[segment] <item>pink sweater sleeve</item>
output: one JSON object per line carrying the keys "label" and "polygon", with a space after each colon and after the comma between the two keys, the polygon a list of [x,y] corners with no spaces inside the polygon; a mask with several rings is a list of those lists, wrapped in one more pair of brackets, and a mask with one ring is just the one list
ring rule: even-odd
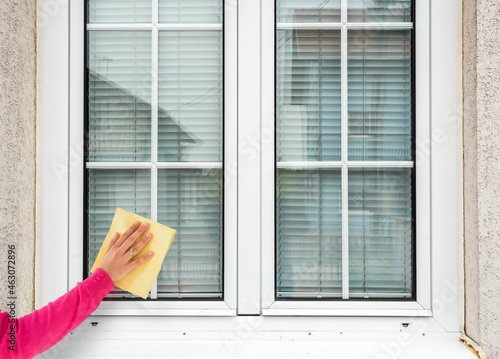
{"label": "pink sweater sleeve", "polygon": [[[1,340],[0,351],[0,358],[31,358],[52,347],[86,319],[99,305],[104,296],[116,287],[106,272],[99,268],[94,273],[70,291],[42,308],[30,314],[18,319],[10,319],[7,312],[0,313],[0,336]],[[15,335],[13,335],[11,326],[14,326]]]}

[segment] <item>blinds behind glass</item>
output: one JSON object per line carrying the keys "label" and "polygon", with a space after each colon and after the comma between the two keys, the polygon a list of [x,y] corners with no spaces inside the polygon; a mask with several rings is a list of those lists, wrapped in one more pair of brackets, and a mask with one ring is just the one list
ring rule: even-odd
{"label": "blinds behind glass", "polygon": [[310,0],[306,1],[302,0],[276,0],[277,5],[276,12],[277,21],[280,23],[293,23],[308,22],[312,23],[321,22],[341,22],[340,6],[341,0]]}
{"label": "blinds behind glass", "polygon": [[348,22],[412,22],[412,0],[348,0]]}
{"label": "blinds behind glass", "polygon": [[[151,218],[151,175],[149,170],[121,169],[89,169],[87,181],[88,185],[88,257],[88,268],[91,268],[103,242],[108,232],[117,207],[136,213],[147,218]],[[132,295],[126,293],[119,289],[115,289],[110,295],[112,297],[120,296],[132,297]]]}
{"label": "blinds behind glass", "polygon": [[142,161],[149,161],[151,157],[151,31],[88,31],[88,71],[89,77],[88,112],[88,161],[123,161],[127,162]]}
{"label": "blinds behind glass", "polygon": [[[346,12],[342,12],[340,2],[313,2],[302,0],[277,0],[276,67],[276,295],[277,299],[302,298],[310,299],[331,298],[345,299],[396,298],[414,298],[414,242],[413,125],[412,5],[411,1],[348,0]],[[331,7],[331,18],[319,17],[326,6]],[[347,22],[349,26],[336,30],[339,20]],[[358,22],[353,29],[349,22]],[[303,17],[306,13],[317,17]],[[310,22],[324,22],[321,26]],[[333,29],[323,29],[327,24]]]}
{"label": "blinds behind glass", "polygon": [[196,170],[186,169],[184,170],[159,170],[158,177],[158,220],[163,223],[167,223],[178,231],[176,235],[177,240],[173,242],[158,278],[158,295],[181,297],[189,295],[195,296],[216,297],[220,298],[222,294],[222,245],[221,241],[222,233],[222,170]]}
{"label": "blinds behind glass", "polygon": [[183,161],[214,162],[220,162],[222,158],[222,42],[220,31],[161,31],[159,35],[159,103],[158,156],[160,161],[177,162]]}
{"label": "blinds behind glass", "polygon": [[349,279],[350,298],[371,298],[384,297],[388,298],[411,297],[412,291],[412,169],[350,169],[349,174]]}
{"label": "blinds behind glass", "polygon": [[170,23],[187,24],[191,23],[200,24],[205,24],[222,23],[222,10],[223,2],[220,0],[159,0],[159,23]]}
{"label": "blinds behind glass", "polygon": [[103,24],[118,23],[122,24],[127,23],[150,23],[152,20],[152,0],[122,0],[118,1],[114,0],[87,0],[88,8],[88,22],[93,24],[98,23]]}
{"label": "blinds behind glass", "polygon": [[340,138],[341,113],[340,31],[278,30],[277,37],[277,112],[278,119],[277,124],[277,153],[278,161],[331,161],[340,160],[341,136]]}
{"label": "blinds behind glass", "polygon": [[[222,203],[222,187],[223,90],[222,1],[159,1],[158,12],[152,10],[152,0],[128,0],[124,1],[88,0],[87,62],[88,66],[88,106],[86,150],[88,194],[88,269],[92,265],[111,223],[117,206],[177,229],[176,236],[151,294],[151,298],[223,298]],[[182,23],[182,30],[165,28],[157,31],[151,29],[155,23]],[[128,298],[134,296],[115,290],[110,296]],[[142,30],[137,30],[136,23],[145,23]],[[160,19],[152,19],[156,12]]]}
{"label": "blinds behind glass", "polygon": [[348,40],[348,100],[349,122],[349,159],[363,161],[410,161],[412,157],[412,98],[411,31],[405,30],[350,30]]}
{"label": "blinds behind glass", "polygon": [[277,275],[276,282],[277,297],[290,297],[297,298],[306,297],[327,298],[338,298],[342,296],[342,253],[341,178],[340,170],[311,170],[279,170],[277,174],[277,198],[276,229],[279,240],[277,251]]}

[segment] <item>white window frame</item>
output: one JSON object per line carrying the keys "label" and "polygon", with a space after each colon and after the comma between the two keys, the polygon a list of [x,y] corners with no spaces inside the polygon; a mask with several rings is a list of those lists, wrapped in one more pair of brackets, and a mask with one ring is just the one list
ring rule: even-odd
{"label": "white window frame", "polygon": [[[51,108],[53,115],[60,123],[55,133],[62,137],[67,130],[70,140],[52,141],[52,145],[59,146],[62,153],[69,152],[69,159],[59,162],[57,167],[67,167],[68,171],[61,170],[58,174],[58,182],[67,179],[67,198],[59,191],[54,188],[49,190],[59,194],[62,201],[67,201],[67,265],[66,291],[83,279],[83,261],[85,257],[83,252],[84,216],[84,195],[83,191],[85,171],[83,166],[84,156],[84,83],[85,79],[84,72],[84,29],[113,29],[150,30],[153,36],[152,59],[157,58],[158,45],[156,40],[158,30],[181,30],[187,27],[182,25],[158,24],[158,0],[153,0],[153,23],[149,25],[138,24],[116,25],[84,25],[84,0],[72,0],[66,4],[69,21],[62,18],[60,23],[53,26],[62,28],[66,25],[68,31],[52,35],[59,38],[66,36],[69,41],[67,49],[69,55],[67,61],[68,71],[66,80],[69,84],[67,96],[69,100],[66,116],[60,111]],[[226,174],[224,186],[224,285],[223,300],[192,301],[188,300],[110,301],[103,301],[93,315],[179,315],[202,316],[234,316],[236,311],[236,181]],[[236,62],[236,31],[224,31],[226,50],[224,54],[225,74],[224,90],[225,94],[224,125],[225,136],[224,151],[224,160],[226,164],[236,164]],[[226,10],[225,23],[226,29],[236,29],[236,12]],[[155,107],[157,90],[152,84],[152,127],[157,123]],[[112,168],[127,168],[127,164],[114,164]],[[153,161],[150,166],[155,170],[159,166]],[[103,164],[93,164],[91,168],[97,168]],[[210,28],[222,28],[219,24]],[[203,30],[207,26],[200,26],[198,30]],[[153,132],[153,143],[156,139]],[[157,59],[153,62],[157,67]],[[156,79],[152,75],[153,84]]]}
{"label": "white window frame", "polygon": [[[262,163],[264,175],[262,181],[263,273],[272,273],[273,275],[263,276],[262,291],[262,306],[264,315],[350,315],[398,316],[402,315],[421,316],[431,316],[430,237],[430,157],[417,152],[419,157],[415,162],[415,167],[413,162],[382,162],[365,163],[349,162],[347,156],[348,129],[347,106],[347,31],[351,29],[420,29],[416,39],[415,60],[416,74],[416,118],[415,143],[428,143],[430,138],[429,103],[428,91],[429,87],[429,48],[426,43],[429,33],[429,2],[415,1],[415,23],[365,23],[347,23],[347,0],[342,0],[341,22],[333,24],[315,23],[299,25],[301,29],[335,29],[341,31],[341,41],[342,52],[341,65],[342,99],[341,103],[342,121],[342,160],[337,163],[308,163],[308,165],[342,169],[342,247],[343,299],[348,299],[349,287],[349,271],[348,230],[347,222],[348,212],[348,203],[347,168],[363,167],[384,168],[390,167],[416,168],[416,217],[418,221],[416,227],[416,271],[416,301],[410,301],[297,301],[292,300],[280,301],[275,300],[275,177],[275,146],[270,145],[263,148]],[[263,62],[263,87],[263,131],[271,132],[274,138],[275,74],[274,62]],[[263,32],[274,31],[274,6],[268,2],[263,4]],[[263,37],[263,58],[274,58],[275,45],[273,36]],[[295,24],[276,24],[276,29],[297,28]],[[280,169],[293,164],[278,164]]]}
{"label": "white window frame", "polygon": [[[383,332],[392,338],[399,333],[403,321],[419,326],[414,335],[419,337],[423,328],[435,338],[456,338],[463,327],[462,219],[461,74],[461,4],[453,0],[425,1],[417,0],[416,34],[417,72],[417,185],[418,189],[417,230],[417,300],[413,306],[403,303],[313,302],[274,302],[274,145],[272,138],[274,115],[274,2],[226,0],[225,17],[225,123],[225,168],[226,192],[224,301],[190,302],[105,302],[94,314],[109,325],[108,330],[118,329],[133,321],[135,331],[162,327],[161,316],[181,316],[174,321],[207,333],[214,327],[236,330],[248,317],[236,315],[260,315],[262,323],[252,331],[260,338],[290,329],[289,338],[302,338],[310,329],[375,333]],[[36,307],[41,307],[72,288],[83,276],[83,102],[83,41],[84,35],[83,0],[41,0],[39,16],[48,15],[48,21],[40,23],[38,43],[39,51],[37,145],[38,167]],[[213,317],[191,321],[183,316]],[[55,3],[50,12],[43,7]],[[341,316],[342,321],[326,316]]]}

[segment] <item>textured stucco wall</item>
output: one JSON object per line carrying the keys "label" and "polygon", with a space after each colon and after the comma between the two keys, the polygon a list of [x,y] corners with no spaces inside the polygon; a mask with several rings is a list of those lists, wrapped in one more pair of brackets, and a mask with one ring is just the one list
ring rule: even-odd
{"label": "textured stucco wall", "polygon": [[7,311],[7,245],[16,245],[16,316],[21,316],[32,311],[33,305],[33,251],[35,240],[35,126],[36,100],[36,0],[0,0],[0,7],[0,310]]}
{"label": "textured stucco wall", "polygon": [[465,328],[467,334],[480,344],[489,358],[500,358],[500,128],[500,2],[482,0],[474,1],[464,0],[463,44],[464,54],[463,70],[464,98],[464,186],[465,214],[465,281],[466,295]]}

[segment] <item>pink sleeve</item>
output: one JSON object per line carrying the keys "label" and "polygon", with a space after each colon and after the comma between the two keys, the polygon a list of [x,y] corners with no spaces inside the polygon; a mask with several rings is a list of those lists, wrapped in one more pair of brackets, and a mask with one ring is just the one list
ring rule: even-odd
{"label": "pink sleeve", "polygon": [[[106,294],[116,287],[106,272],[98,268],[93,274],[70,291],[44,307],[32,313],[5,325],[6,331],[4,331],[4,324],[0,322],[2,330],[0,335],[2,339],[0,353],[2,358],[31,358],[48,349],[57,343],[95,311]],[[15,351],[9,349],[9,332],[11,324],[15,324]]]}

